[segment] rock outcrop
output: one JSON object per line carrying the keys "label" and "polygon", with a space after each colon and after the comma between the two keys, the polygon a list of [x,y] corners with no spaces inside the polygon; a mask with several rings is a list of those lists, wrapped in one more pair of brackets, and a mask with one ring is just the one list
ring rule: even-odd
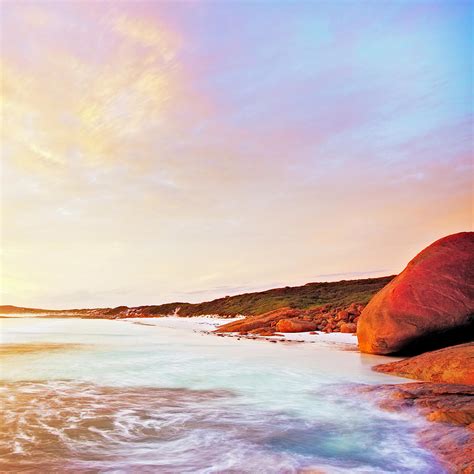
{"label": "rock outcrop", "polygon": [[376,393],[379,397],[381,407],[390,411],[396,411],[417,409],[426,419],[436,423],[431,423],[421,430],[420,435],[422,444],[436,453],[440,458],[449,473],[470,474],[474,473],[474,386],[422,382],[396,385],[389,385],[362,387],[361,392]]}
{"label": "rock outcrop", "polygon": [[356,303],[353,303],[345,308],[322,306],[312,309],[305,310],[288,308],[283,308],[256,316],[252,316],[220,326],[216,332],[237,332],[241,334],[249,334],[270,335],[276,332],[308,332],[315,331],[356,333],[357,322],[364,305]]}
{"label": "rock outcrop", "polygon": [[307,332],[316,330],[318,326],[315,322],[302,320],[296,318],[294,319],[282,319],[277,322],[275,326],[277,332],[283,332],[290,333],[297,332]]}
{"label": "rock outcrop", "polygon": [[389,410],[395,411],[401,408],[405,408],[416,407],[421,410],[424,416],[431,421],[445,422],[467,427],[474,429],[474,387],[460,384],[428,383],[418,382],[420,383],[412,383],[392,385],[387,385],[364,387],[360,389],[363,391],[376,392],[385,394],[390,396],[381,399],[380,406]]}
{"label": "rock outcrop", "polygon": [[463,232],[440,239],[418,254],[408,265],[405,270],[374,296],[361,314],[357,332],[360,350],[369,353],[381,354],[402,353],[417,353],[458,343],[472,340],[474,333],[474,232]]}
{"label": "rock outcrop", "polygon": [[454,346],[435,351],[429,352],[410,358],[395,362],[375,366],[374,370],[379,372],[426,381],[470,385],[474,385],[474,343],[467,343],[460,345]]}
{"label": "rock outcrop", "polygon": [[300,310],[288,308],[277,309],[261,315],[238,320],[221,326],[216,330],[219,332],[234,332],[247,333],[256,330],[270,330],[275,331],[274,327],[277,321],[281,319],[289,319],[297,317],[301,314]]}

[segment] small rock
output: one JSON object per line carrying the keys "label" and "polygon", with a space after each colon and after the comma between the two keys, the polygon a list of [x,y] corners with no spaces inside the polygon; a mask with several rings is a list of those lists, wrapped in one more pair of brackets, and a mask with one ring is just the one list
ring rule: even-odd
{"label": "small rock", "polygon": [[340,327],[340,332],[343,333],[354,333],[357,331],[357,327],[356,324],[352,323],[343,323]]}

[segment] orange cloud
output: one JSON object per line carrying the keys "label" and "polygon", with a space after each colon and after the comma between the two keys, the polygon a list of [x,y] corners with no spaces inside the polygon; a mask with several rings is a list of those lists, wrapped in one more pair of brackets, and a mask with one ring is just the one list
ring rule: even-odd
{"label": "orange cloud", "polygon": [[[23,166],[37,169],[39,163],[67,166],[72,157],[82,160],[85,165],[96,165],[119,161],[133,153],[134,141],[146,133],[153,124],[162,123],[166,112],[179,97],[183,81],[178,64],[174,62],[179,46],[178,35],[142,19],[118,16],[113,21],[109,31],[104,31],[112,45],[117,32],[123,40],[119,49],[104,59],[102,64],[87,62],[67,47],[67,43],[54,45],[48,43],[44,44],[43,59],[40,63],[30,63],[25,69],[5,59],[2,74],[2,114],[5,119],[2,131],[2,140],[7,150],[7,156]],[[137,54],[136,43],[141,46],[149,47],[153,50],[147,55]],[[23,41],[35,41],[32,35]]]}

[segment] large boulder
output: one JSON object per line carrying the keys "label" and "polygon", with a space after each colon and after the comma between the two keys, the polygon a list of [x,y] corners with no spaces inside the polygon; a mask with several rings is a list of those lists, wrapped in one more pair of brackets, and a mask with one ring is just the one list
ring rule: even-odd
{"label": "large boulder", "polygon": [[418,254],[408,265],[405,270],[374,296],[362,313],[358,322],[357,334],[361,352],[379,354],[404,353],[417,353],[462,342],[472,340],[474,333],[474,232],[462,232],[438,240]]}
{"label": "large boulder", "polygon": [[375,366],[374,370],[384,373],[431,382],[461,384],[474,386],[474,343],[467,343],[429,352],[403,360]]}

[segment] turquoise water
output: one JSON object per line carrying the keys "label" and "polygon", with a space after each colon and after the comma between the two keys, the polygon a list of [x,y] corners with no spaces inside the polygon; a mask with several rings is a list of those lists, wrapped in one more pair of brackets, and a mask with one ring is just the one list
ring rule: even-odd
{"label": "turquoise water", "polygon": [[4,428],[0,443],[1,471],[60,472],[145,472],[176,473],[206,472],[291,473],[295,472],[438,473],[443,472],[432,455],[417,445],[416,432],[425,421],[380,410],[368,397],[357,392],[357,384],[374,384],[404,381],[372,372],[371,366],[386,359],[336,349],[324,344],[274,344],[264,341],[239,340],[198,333],[185,328],[137,325],[133,321],[25,318],[1,320],[2,344],[36,343],[35,351],[2,356],[0,401],[5,408],[2,423]]}

